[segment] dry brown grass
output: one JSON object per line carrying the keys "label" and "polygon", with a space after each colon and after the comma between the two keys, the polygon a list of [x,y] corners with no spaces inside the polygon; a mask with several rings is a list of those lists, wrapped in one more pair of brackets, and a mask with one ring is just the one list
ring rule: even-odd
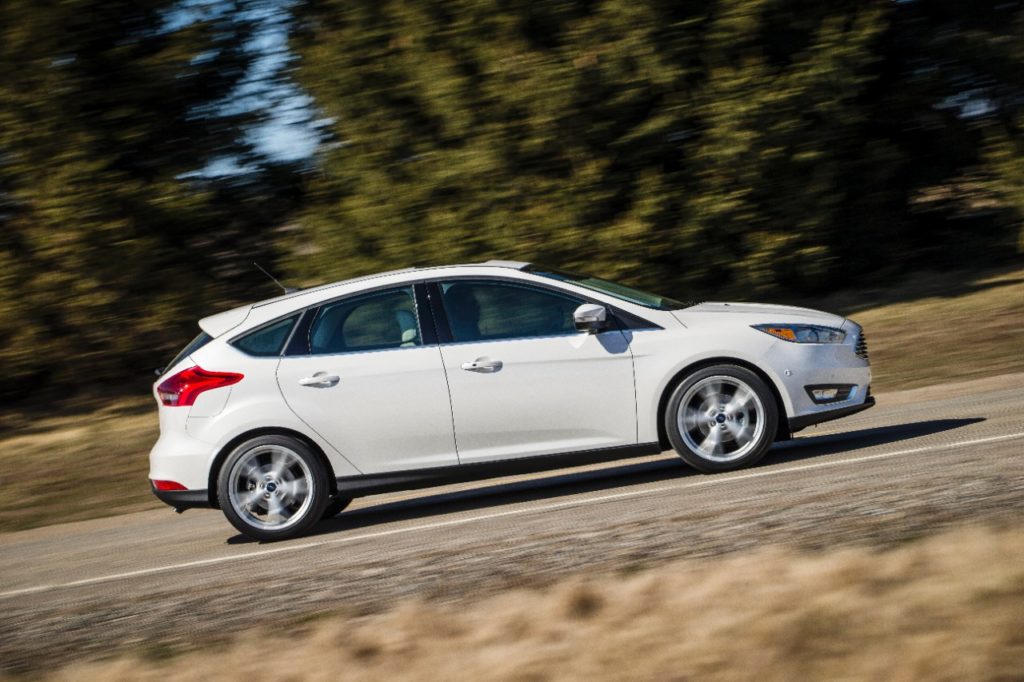
{"label": "dry brown grass", "polygon": [[264,627],[246,634],[219,649],[194,652],[166,660],[127,657],[112,661],[76,665],[51,673],[50,680],[268,680],[671,680],[694,679],[733,680],[863,679],[878,680],[1012,680],[1024,676],[1024,527],[997,530],[966,527],[879,554],[863,547],[810,556],[776,548],[728,558],[683,561],[629,576],[574,577],[544,590],[522,591],[451,606],[410,601],[380,615],[360,618],[332,617],[289,630]]}
{"label": "dry brown grass", "polygon": [[920,275],[896,286],[891,292],[875,294],[878,298],[897,297],[898,301],[864,307],[874,294],[862,291],[859,304],[842,300],[818,302],[822,308],[846,314],[864,326],[870,344],[874,392],[884,392],[1024,371],[1024,270],[1019,269],[994,275],[972,277],[965,281],[962,276]]}
{"label": "dry brown grass", "polygon": [[163,506],[152,496],[147,483],[149,450],[157,438],[158,429],[155,404],[151,398],[115,401],[95,411],[66,414],[4,415],[11,421],[18,416],[17,424],[0,435],[0,531],[18,530],[52,524],[119,514]]}

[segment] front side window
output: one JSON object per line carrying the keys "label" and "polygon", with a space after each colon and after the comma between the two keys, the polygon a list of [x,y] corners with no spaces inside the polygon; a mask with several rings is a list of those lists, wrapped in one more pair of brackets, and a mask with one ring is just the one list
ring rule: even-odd
{"label": "front side window", "polygon": [[441,283],[442,299],[454,341],[462,342],[559,335],[576,333],[573,315],[575,310],[583,301],[570,296],[510,283],[487,281],[460,280]]}
{"label": "front side window", "polygon": [[383,291],[324,305],[319,312],[310,329],[310,351],[314,354],[328,354],[418,346],[422,344],[417,318],[412,286],[410,286]]}

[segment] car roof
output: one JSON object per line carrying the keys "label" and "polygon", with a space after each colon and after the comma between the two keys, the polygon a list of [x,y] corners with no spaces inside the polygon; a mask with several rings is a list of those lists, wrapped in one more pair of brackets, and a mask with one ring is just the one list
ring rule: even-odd
{"label": "car roof", "polygon": [[373,274],[329,283],[313,287],[289,291],[283,295],[249,304],[202,318],[198,324],[203,331],[216,338],[231,330],[242,326],[249,327],[260,324],[283,312],[278,304],[285,304],[295,299],[310,298],[316,301],[318,293],[337,288],[347,288],[352,285],[379,280],[386,284],[388,280],[394,278],[401,282],[410,278],[402,276],[415,273],[446,272],[456,272],[461,269],[474,269],[478,271],[483,268],[522,270],[530,264],[518,261],[493,260],[482,263],[407,268]]}
{"label": "car roof", "polygon": [[253,307],[261,307],[300,296],[336,287],[349,285],[381,278],[385,278],[409,273],[451,269],[489,267],[522,270],[531,264],[527,262],[506,260],[490,260],[482,263],[473,263],[446,265],[405,268],[362,276],[328,283],[308,288],[295,290],[274,298],[263,300],[253,304]]}

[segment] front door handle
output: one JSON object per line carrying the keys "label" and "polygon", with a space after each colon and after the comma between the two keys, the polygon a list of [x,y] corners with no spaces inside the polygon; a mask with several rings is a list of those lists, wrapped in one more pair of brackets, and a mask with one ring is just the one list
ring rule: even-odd
{"label": "front door handle", "polygon": [[482,357],[470,362],[465,362],[460,366],[463,370],[481,373],[493,373],[498,371],[503,367],[503,363],[499,360],[493,360],[486,357]]}
{"label": "front door handle", "polygon": [[323,388],[331,387],[335,385],[340,381],[340,377],[336,375],[329,375],[324,372],[318,372],[312,376],[303,378],[298,381],[301,386]]}

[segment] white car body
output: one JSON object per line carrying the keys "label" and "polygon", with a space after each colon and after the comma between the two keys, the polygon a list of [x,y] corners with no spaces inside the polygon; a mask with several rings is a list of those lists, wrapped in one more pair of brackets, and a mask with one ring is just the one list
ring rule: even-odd
{"label": "white car body", "polygon": [[[304,290],[204,318],[198,325],[212,340],[168,367],[153,388],[159,404],[160,436],[150,455],[152,482],[174,482],[168,491],[153,487],[160,498],[179,509],[195,506],[219,506],[215,488],[219,467],[232,447],[249,436],[270,433],[290,434],[307,442],[324,456],[332,479],[353,495],[418,485],[425,470],[452,472],[468,465],[498,463],[574,453],[584,460],[663,451],[667,446],[663,423],[667,397],[675,382],[698,366],[725,362],[747,367],[764,379],[776,397],[782,438],[803,426],[868,408],[871,374],[860,326],[839,316],[797,307],[733,303],[702,303],[675,310],[654,309],[605,293],[523,270],[525,264],[496,262],[486,264],[403,270]],[[452,282],[456,280],[497,281],[562,293],[584,302],[602,305],[623,321],[603,331],[462,342],[427,332],[424,308],[425,282]],[[232,345],[233,341],[274,321],[365,292],[421,284],[416,293],[420,343],[379,350],[255,357]],[[165,379],[193,366],[245,376],[234,384],[201,392],[190,407],[162,404],[158,388]],[[784,323],[841,329],[846,335],[841,343],[791,343],[752,326]],[[806,386],[842,385],[851,387],[845,400],[816,405]],[[482,477],[488,467],[473,468]]]}

